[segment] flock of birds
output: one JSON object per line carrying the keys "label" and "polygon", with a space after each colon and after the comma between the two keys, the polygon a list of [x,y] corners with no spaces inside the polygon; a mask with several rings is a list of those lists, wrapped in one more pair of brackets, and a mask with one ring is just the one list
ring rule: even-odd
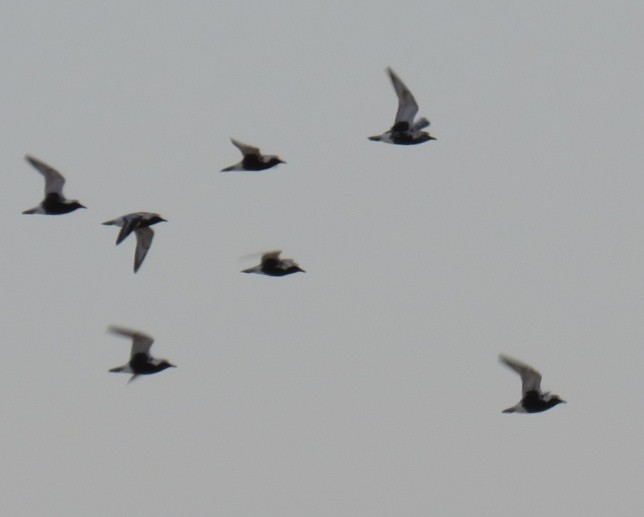
{"label": "flock of birds", "polygon": [[[398,99],[398,107],[393,126],[381,135],[371,136],[369,140],[398,145],[414,145],[437,139],[424,130],[431,124],[425,116],[416,120],[419,107],[413,95],[403,82],[391,68],[386,68]],[[522,383],[522,398],[517,404],[504,410],[503,413],[535,413],[545,411],[563,402],[558,396],[541,390],[541,374],[533,368],[521,362],[500,354],[500,361],[520,375]],[[154,358],[149,351],[155,339],[143,333],[119,327],[111,326],[110,331],[115,334],[132,339],[130,359],[126,364],[108,370],[112,372],[131,374],[129,383],[140,375],[153,374],[175,366],[166,360]],[[25,159],[45,178],[45,197],[39,205],[22,213],[29,214],[63,215],[85,207],[79,201],[66,199],[63,193],[65,180],[62,174],[52,167],[28,154]],[[133,231],[137,240],[134,262],[134,273],[139,270],[150,248],[154,234],[151,225],[167,221],[156,213],[136,211],[102,223],[121,227],[115,245],[121,244]],[[231,139],[232,143],[239,149],[243,156],[240,162],[224,168],[221,172],[238,171],[264,171],[286,162],[274,155],[263,155],[259,148]],[[260,264],[242,271],[278,277],[305,271],[292,259],[280,258],[280,250],[263,253]]]}

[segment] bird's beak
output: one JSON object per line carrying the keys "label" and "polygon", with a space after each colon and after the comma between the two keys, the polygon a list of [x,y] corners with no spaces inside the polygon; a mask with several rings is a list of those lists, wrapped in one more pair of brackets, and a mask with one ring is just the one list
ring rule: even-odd
{"label": "bird's beak", "polygon": [[277,159],[279,160],[279,163],[286,164],[287,162],[281,159]]}
{"label": "bird's beak", "polygon": [[298,267],[299,268],[297,268],[299,272],[306,272],[306,271]]}

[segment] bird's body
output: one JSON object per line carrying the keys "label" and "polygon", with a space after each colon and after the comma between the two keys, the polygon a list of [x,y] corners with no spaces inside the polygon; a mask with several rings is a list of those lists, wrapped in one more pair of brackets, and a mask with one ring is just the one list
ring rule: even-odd
{"label": "bird's body", "polygon": [[135,252],[134,271],[136,273],[140,267],[151,245],[154,233],[150,226],[157,223],[167,221],[158,214],[147,212],[134,212],[103,223],[105,225],[113,225],[121,227],[116,243],[118,245],[134,231],[137,239],[137,243]]}
{"label": "bird's body", "polygon": [[430,125],[429,120],[424,117],[415,120],[419,107],[412,94],[402,81],[391,68],[386,68],[398,98],[398,108],[394,124],[391,129],[380,135],[369,137],[369,140],[398,145],[416,145],[431,140],[435,140],[435,138],[422,129]]}
{"label": "bird's body", "polygon": [[26,160],[43,175],[45,182],[45,197],[39,205],[31,209],[26,210],[21,213],[26,214],[61,215],[74,211],[79,208],[86,208],[76,200],[68,200],[64,197],[63,190],[65,179],[60,172],[36,158],[26,155]]}
{"label": "bird's body", "polygon": [[262,155],[258,147],[248,145],[231,138],[231,142],[239,149],[243,156],[243,159],[239,162],[223,169],[222,172],[235,171],[261,171],[269,169],[281,163],[286,163],[276,155]]}
{"label": "bird's body", "polygon": [[270,276],[284,276],[298,272],[305,272],[291,259],[281,259],[279,256],[282,251],[274,251],[263,254],[259,265],[243,270],[244,273],[253,273],[262,274]]}
{"label": "bird's body", "polygon": [[546,392],[542,392],[540,386],[542,377],[540,373],[533,368],[521,362],[503,355],[499,355],[499,360],[504,364],[512,369],[520,375],[522,382],[522,399],[514,406],[503,410],[503,413],[536,413],[545,411],[561,403],[566,403],[557,396]]}
{"label": "bird's body", "polygon": [[133,339],[130,360],[124,365],[110,369],[109,372],[133,374],[128,382],[133,381],[137,376],[153,374],[175,366],[166,360],[153,358],[149,353],[150,348],[154,342],[153,338],[143,333],[119,327],[114,326],[109,329],[112,333]]}

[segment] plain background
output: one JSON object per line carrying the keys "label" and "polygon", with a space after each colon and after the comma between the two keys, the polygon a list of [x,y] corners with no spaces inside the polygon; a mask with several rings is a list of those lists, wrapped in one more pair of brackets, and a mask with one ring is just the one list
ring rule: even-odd
{"label": "plain background", "polygon": [[[640,516],[644,508],[643,481],[644,239],[642,3],[637,1],[273,2],[87,2],[69,1],[3,2],[0,22],[2,144],[2,359],[0,366],[3,514],[25,516],[146,515],[294,516]],[[438,140],[412,148],[367,141],[392,126],[396,98],[384,69],[390,65],[412,91]],[[536,366],[544,375],[543,387],[569,401],[540,415],[502,415],[501,410],[520,400],[520,378],[496,362],[503,352]],[[106,372],[128,359],[130,342],[105,332],[109,324],[132,327],[156,337],[152,352],[179,367],[126,385],[127,377]],[[20,214],[42,200],[43,179],[22,159],[27,152],[54,166],[66,176],[65,194],[89,207],[59,218]],[[157,211],[170,221],[155,226],[156,239],[138,275],[132,273],[134,238],[114,247],[117,229],[99,223],[133,211]],[[218,173],[241,158],[229,136],[254,145],[289,162],[265,173]],[[298,261],[307,273],[278,278],[239,274],[273,248]]]}

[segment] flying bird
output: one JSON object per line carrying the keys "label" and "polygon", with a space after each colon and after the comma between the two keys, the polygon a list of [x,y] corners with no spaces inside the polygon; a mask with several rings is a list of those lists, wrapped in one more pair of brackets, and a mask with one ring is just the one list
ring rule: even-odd
{"label": "flying bird", "polygon": [[262,255],[260,264],[251,268],[243,270],[244,273],[253,273],[262,274],[270,276],[283,276],[298,272],[306,272],[295,263],[293,259],[281,259],[279,256],[282,251],[273,251],[265,253]]}
{"label": "flying bird", "polygon": [[427,118],[422,117],[415,121],[415,117],[418,112],[419,107],[411,92],[391,68],[386,68],[398,98],[398,108],[395,119],[395,122],[391,129],[381,135],[369,137],[369,140],[400,145],[413,145],[436,139],[427,132],[421,130],[431,124]]}
{"label": "flying bird", "polygon": [[63,194],[63,188],[65,180],[61,173],[43,162],[26,154],[25,159],[43,175],[45,180],[45,198],[39,205],[31,209],[21,212],[24,214],[34,214],[59,215],[69,213],[79,208],[87,208],[75,200],[67,200]]}
{"label": "flying bird", "polygon": [[109,370],[110,372],[125,373],[131,373],[132,377],[129,379],[128,383],[132,382],[137,376],[157,373],[166,369],[176,366],[163,359],[155,359],[148,353],[155,339],[143,333],[115,326],[110,326],[109,331],[115,334],[123,336],[132,339],[131,356],[129,362],[122,366],[116,367]]}
{"label": "flying bird", "polygon": [[547,392],[542,392],[540,386],[542,377],[540,373],[531,367],[516,360],[500,354],[499,360],[504,364],[512,369],[520,375],[522,382],[522,400],[514,406],[504,410],[503,413],[536,413],[545,411],[565,401],[560,399],[557,395],[552,395]]}
{"label": "flying bird", "polygon": [[225,168],[220,172],[235,171],[262,171],[273,167],[281,163],[286,163],[277,156],[273,155],[262,155],[259,148],[244,144],[232,138],[231,137],[231,142],[240,150],[243,156],[242,161]]}
{"label": "flying bird", "polygon": [[154,235],[154,233],[150,226],[160,222],[168,222],[158,214],[146,212],[134,212],[103,223],[103,225],[113,225],[121,227],[116,243],[118,245],[129,235],[134,232],[137,239],[134,262],[134,273],[138,271],[151,245]]}

